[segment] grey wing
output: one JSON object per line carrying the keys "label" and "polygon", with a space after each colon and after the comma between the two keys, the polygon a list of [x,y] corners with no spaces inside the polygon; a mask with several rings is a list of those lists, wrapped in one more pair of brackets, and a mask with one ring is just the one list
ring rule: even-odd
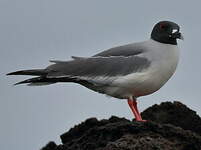
{"label": "grey wing", "polygon": [[66,62],[56,62],[52,65],[45,69],[50,73],[47,74],[47,78],[73,78],[77,80],[85,80],[91,83],[100,84],[109,84],[114,80],[121,76],[123,76],[136,72],[140,72],[150,66],[150,61],[146,58],[138,56],[127,56],[129,57],[121,56],[113,56],[109,57],[92,57],[86,58],[78,57],[74,57],[74,60]]}
{"label": "grey wing", "polygon": [[125,57],[137,55],[142,53],[146,50],[142,47],[142,45],[138,43],[133,43],[135,44],[129,44],[125,45],[112,48],[111,48],[107,50],[97,54],[92,57],[95,57],[100,56],[104,57],[115,56],[125,56]]}

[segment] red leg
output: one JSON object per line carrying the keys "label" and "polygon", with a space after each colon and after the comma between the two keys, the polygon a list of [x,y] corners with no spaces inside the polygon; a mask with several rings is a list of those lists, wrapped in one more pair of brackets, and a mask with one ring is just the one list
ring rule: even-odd
{"label": "red leg", "polygon": [[139,112],[137,107],[137,103],[136,100],[130,99],[127,100],[127,101],[129,105],[129,106],[131,109],[135,117],[136,121],[146,122],[145,121],[147,120],[142,120],[142,118]]}
{"label": "red leg", "polygon": [[135,100],[133,100],[133,106],[136,111],[138,114],[140,119],[142,120],[141,114],[139,112],[137,106],[137,101]]}

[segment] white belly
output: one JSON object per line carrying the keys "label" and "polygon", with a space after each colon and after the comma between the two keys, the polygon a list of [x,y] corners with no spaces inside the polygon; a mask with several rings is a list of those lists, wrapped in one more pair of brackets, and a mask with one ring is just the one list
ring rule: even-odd
{"label": "white belly", "polygon": [[174,73],[176,69],[178,63],[179,57],[179,51],[177,46],[173,45],[165,44],[161,44],[154,51],[149,51],[142,56],[148,57],[151,62],[152,62],[150,67],[146,70],[143,71],[145,72],[135,73],[131,74],[123,77],[121,77],[114,82],[114,87],[108,89],[109,95],[110,95],[121,98],[127,98],[131,96],[137,97],[146,95],[151,94],[160,89],[170,78]]}

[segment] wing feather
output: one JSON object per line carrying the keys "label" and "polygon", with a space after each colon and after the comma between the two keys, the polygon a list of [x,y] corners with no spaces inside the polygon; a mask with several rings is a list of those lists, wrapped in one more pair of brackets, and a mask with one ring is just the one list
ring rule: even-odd
{"label": "wing feather", "polygon": [[90,81],[96,83],[100,84],[101,83],[106,84],[112,81],[120,76],[124,76],[129,74],[131,73],[140,72],[147,68],[150,64],[149,60],[143,57],[137,56],[130,56],[126,57],[122,56],[112,56],[110,57],[88,57],[90,58],[78,57],[74,58],[74,60],[65,62],[59,62],[48,67],[47,69],[49,73],[48,72],[47,78],[62,78],[64,77],[73,78]]}

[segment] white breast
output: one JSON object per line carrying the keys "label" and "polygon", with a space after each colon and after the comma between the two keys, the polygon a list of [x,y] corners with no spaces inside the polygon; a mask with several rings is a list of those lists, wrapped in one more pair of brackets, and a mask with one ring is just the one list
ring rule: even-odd
{"label": "white breast", "polygon": [[115,89],[115,93],[117,92],[122,94],[126,99],[126,97],[133,96],[137,97],[147,95],[152,93],[160,89],[169,79],[174,73],[176,69],[178,63],[179,57],[179,50],[177,45],[164,44],[157,42],[153,40],[150,40],[143,43],[144,47],[147,51],[145,53],[141,54],[140,55],[147,58],[151,61],[151,65],[148,69],[143,72],[139,73],[135,73],[119,78],[113,83],[119,87]]}

